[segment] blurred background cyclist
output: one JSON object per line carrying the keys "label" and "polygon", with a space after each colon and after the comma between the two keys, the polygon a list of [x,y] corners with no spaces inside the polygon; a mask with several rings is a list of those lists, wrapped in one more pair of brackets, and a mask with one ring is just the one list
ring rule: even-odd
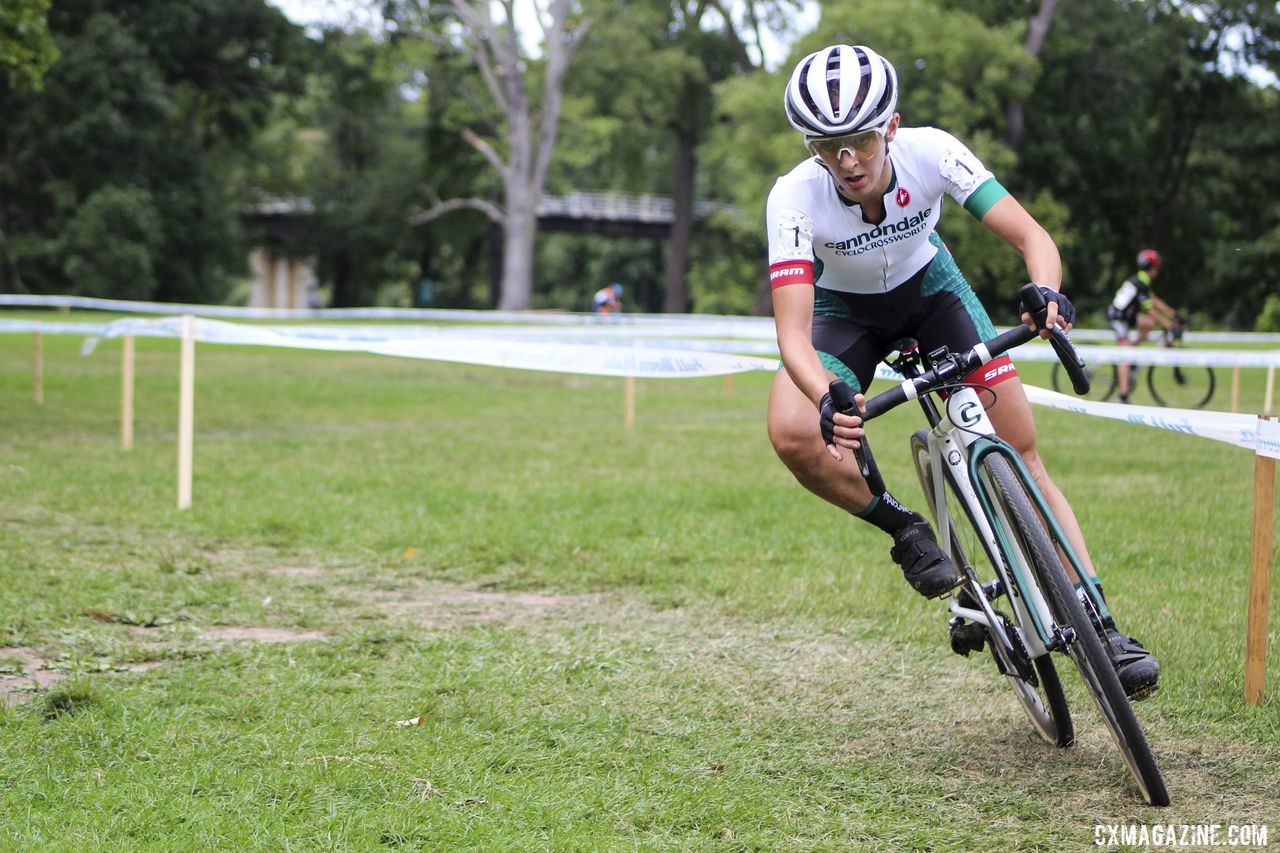
{"label": "blurred background cyclist", "polygon": [[[1108,321],[1116,336],[1117,345],[1125,346],[1134,345],[1145,340],[1157,325],[1169,331],[1182,322],[1180,315],[1153,292],[1152,285],[1162,266],[1161,256],[1155,249],[1144,249],[1137,256],[1138,271],[1123,282],[1116,292],[1108,311]],[[1117,371],[1119,399],[1120,403],[1129,403],[1132,365],[1120,364]],[[1136,328],[1136,337],[1130,334]]]}
{"label": "blurred background cyclist", "polygon": [[599,314],[608,314],[623,311],[623,304],[621,299],[624,289],[622,284],[614,283],[597,291],[593,297],[594,311]]}

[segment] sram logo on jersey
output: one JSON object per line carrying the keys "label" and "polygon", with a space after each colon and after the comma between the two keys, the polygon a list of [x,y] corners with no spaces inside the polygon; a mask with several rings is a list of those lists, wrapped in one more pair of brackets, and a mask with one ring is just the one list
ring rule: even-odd
{"label": "sram logo on jersey", "polygon": [[771,287],[775,288],[791,284],[813,282],[813,264],[809,262],[780,262],[772,265],[769,272]]}
{"label": "sram logo on jersey", "polygon": [[860,254],[871,249],[915,235],[923,231],[932,212],[932,208],[927,208],[919,213],[904,217],[897,222],[881,224],[866,232],[839,242],[828,242],[824,244],[826,248],[834,250],[837,255],[851,255]]}

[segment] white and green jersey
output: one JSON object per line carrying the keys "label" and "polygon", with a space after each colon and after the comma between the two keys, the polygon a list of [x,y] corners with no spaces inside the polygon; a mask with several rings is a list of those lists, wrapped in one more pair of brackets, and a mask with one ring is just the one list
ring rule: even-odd
{"label": "white and green jersey", "polygon": [[882,223],[867,222],[860,207],[840,195],[830,174],[816,157],[805,161],[777,180],[769,196],[766,211],[771,283],[774,287],[802,283],[819,284],[823,289],[852,294],[881,294],[902,285],[930,263],[941,246],[934,233],[941,215],[943,194],[950,196],[978,219],[1008,193],[970,150],[952,135],[935,127],[899,128],[888,149],[893,175],[884,199],[886,214]]}

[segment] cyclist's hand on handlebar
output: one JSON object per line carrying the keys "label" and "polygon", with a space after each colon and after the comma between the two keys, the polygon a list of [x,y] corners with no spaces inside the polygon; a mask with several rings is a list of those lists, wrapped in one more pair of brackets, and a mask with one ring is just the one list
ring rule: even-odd
{"label": "cyclist's hand on handlebar", "polygon": [[[861,417],[855,414],[846,414],[837,408],[830,392],[823,394],[820,403],[820,428],[823,440],[827,450],[836,461],[843,461],[843,456],[839,448],[857,449],[864,434]],[[859,393],[853,397],[857,409],[861,410],[865,404],[865,396]]]}
{"label": "cyclist's hand on handlebar", "polygon": [[1025,303],[1020,306],[1022,322],[1030,328],[1039,332],[1040,337],[1048,339],[1050,335],[1048,329],[1058,326],[1068,333],[1073,327],[1075,316],[1075,309],[1069,299],[1063,294],[1041,284],[1039,288],[1044,298],[1047,312],[1043,329],[1038,325]]}

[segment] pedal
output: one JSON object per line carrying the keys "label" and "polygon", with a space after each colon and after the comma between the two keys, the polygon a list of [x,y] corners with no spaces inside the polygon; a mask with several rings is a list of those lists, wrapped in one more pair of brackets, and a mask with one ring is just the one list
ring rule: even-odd
{"label": "pedal", "polygon": [[[1001,579],[997,578],[982,585],[983,596],[990,602],[994,600],[1004,593],[1004,586]],[[957,602],[962,607],[975,610],[979,609],[979,605],[970,591],[969,586],[966,584],[957,595]]]}
{"label": "pedal", "polygon": [[972,652],[981,652],[984,648],[986,637],[986,630],[983,626],[976,623],[968,623],[958,617],[949,620],[951,646],[954,653],[966,657]]}

